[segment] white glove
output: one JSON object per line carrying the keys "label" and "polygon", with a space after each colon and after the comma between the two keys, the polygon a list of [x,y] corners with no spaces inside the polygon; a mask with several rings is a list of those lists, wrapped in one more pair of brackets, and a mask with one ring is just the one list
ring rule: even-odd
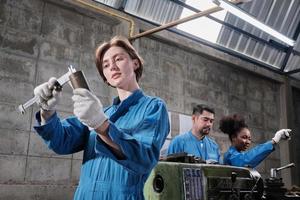
{"label": "white glove", "polygon": [[61,90],[57,91],[58,90],[54,90],[55,82],[56,84],[57,80],[55,77],[51,77],[48,82],[46,82],[38,86],[34,89],[34,95],[38,97],[39,98],[37,102],[37,103],[42,109],[47,110],[55,110],[55,106],[59,103],[61,96]]}
{"label": "white glove", "polygon": [[93,94],[88,90],[83,88],[78,88],[74,90],[73,89],[73,94],[72,99],[74,102],[74,115],[84,124],[90,127],[91,128],[96,129],[102,125],[107,119],[107,117],[104,113],[103,111],[103,107],[101,101]]}
{"label": "white glove", "polygon": [[277,143],[282,139],[286,140],[289,139],[290,139],[290,133],[288,133],[292,130],[290,129],[282,129],[278,131],[277,131],[272,139],[275,143]]}

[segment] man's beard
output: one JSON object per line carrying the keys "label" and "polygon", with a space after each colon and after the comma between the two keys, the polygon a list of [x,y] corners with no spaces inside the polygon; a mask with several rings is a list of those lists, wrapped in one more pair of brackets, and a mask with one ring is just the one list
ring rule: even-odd
{"label": "man's beard", "polygon": [[208,135],[211,129],[210,127],[204,127],[201,131],[200,129],[200,134],[203,135]]}

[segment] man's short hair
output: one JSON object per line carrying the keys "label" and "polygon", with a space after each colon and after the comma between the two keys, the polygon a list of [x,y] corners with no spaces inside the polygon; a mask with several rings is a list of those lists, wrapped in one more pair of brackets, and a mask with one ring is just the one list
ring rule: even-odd
{"label": "man's short hair", "polygon": [[199,104],[193,107],[193,115],[198,114],[202,114],[203,112],[204,111],[205,111],[215,114],[215,113],[214,109],[206,105],[202,104]]}

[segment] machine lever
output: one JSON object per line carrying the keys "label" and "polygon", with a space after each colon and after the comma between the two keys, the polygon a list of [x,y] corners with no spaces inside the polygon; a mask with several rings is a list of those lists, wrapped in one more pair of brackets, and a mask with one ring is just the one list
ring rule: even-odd
{"label": "machine lever", "polygon": [[296,165],[294,163],[290,163],[290,164],[277,168],[271,168],[271,172],[270,170],[271,174],[270,177],[272,178],[276,178],[277,176],[277,172],[282,170],[288,168],[294,167]]}

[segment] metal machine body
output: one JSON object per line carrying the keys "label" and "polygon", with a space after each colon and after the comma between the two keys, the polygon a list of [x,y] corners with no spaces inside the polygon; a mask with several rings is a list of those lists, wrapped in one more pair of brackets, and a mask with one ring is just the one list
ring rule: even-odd
{"label": "metal machine body", "polygon": [[157,200],[161,199],[168,200],[248,200],[261,199],[263,192],[263,180],[261,179],[260,174],[256,171],[245,168],[222,165],[200,163],[200,164],[181,163],[173,162],[159,162],[157,166],[152,171],[145,185],[144,190],[145,200]]}

